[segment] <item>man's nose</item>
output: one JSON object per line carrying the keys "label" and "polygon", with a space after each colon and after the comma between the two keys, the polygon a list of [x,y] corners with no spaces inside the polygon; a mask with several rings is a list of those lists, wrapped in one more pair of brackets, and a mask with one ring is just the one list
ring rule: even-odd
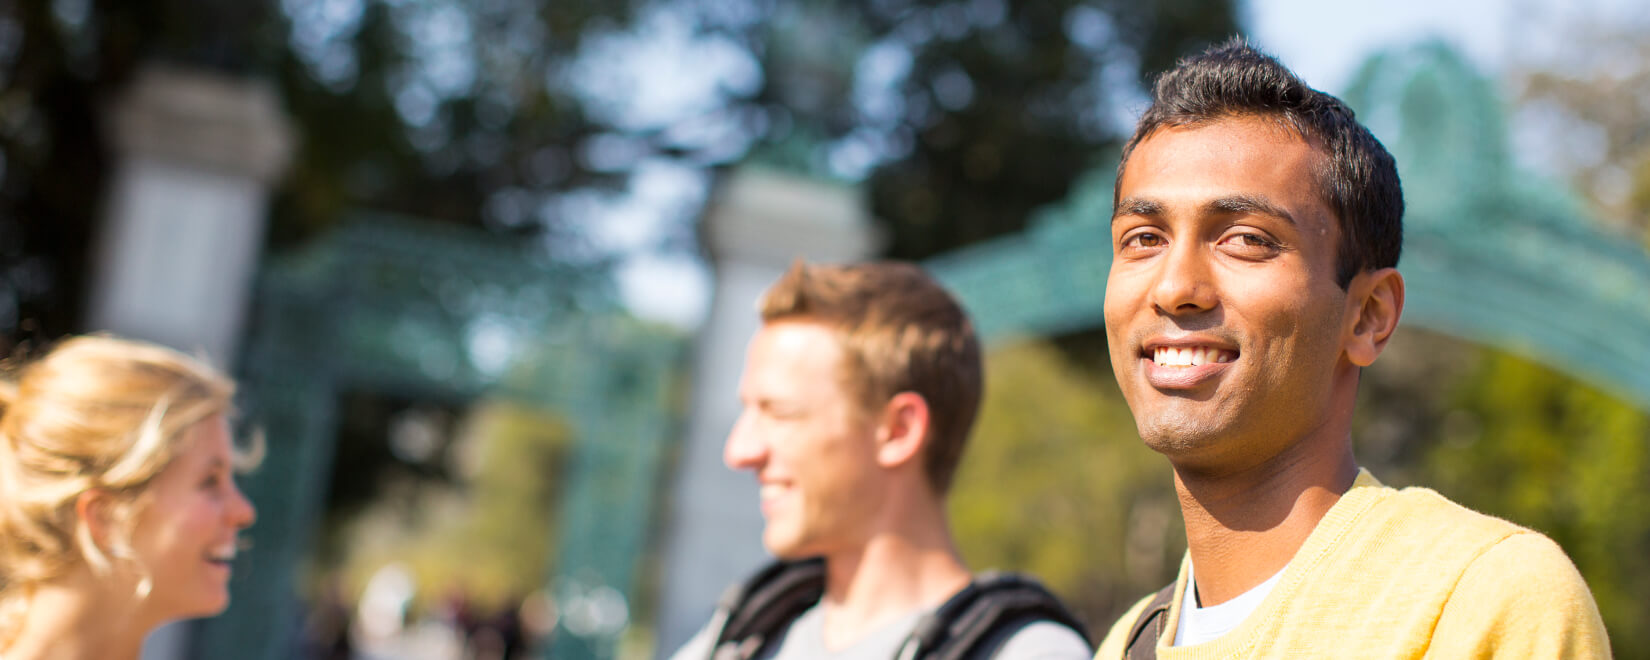
{"label": "man's nose", "polygon": [[767,445],[753,427],[755,423],[750,412],[743,412],[737,419],[725,443],[724,450],[724,462],[729,468],[737,470],[757,469],[767,458]]}
{"label": "man's nose", "polygon": [[1160,262],[1151,291],[1151,304],[1166,314],[1182,314],[1206,311],[1214,308],[1218,303],[1217,289],[1213,281],[1210,256],[1203,246],[1193,241],[1181,241],[1173,245]]}

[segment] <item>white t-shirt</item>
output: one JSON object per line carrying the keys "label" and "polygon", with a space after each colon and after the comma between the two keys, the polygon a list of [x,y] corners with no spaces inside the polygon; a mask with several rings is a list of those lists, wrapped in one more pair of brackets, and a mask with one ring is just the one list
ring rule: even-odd
{"label": "white t-shirt", "polygon": [[1190,646],[1214,640],[1237,627],[1268,595],[1282,574],[1282,570],[1239,596],[1221,604],[1207,607],[1200,607],[1196,597],[1194,568],[1188,560],[1187,579],[1187,592],[1183,598],[1173,646]]}
{"label": "white t-shirt", "polygon": [[[915,611],[899,617],[873,631],[845,648],[832,651],[825,649],[823,629],[824,621],[822,605],[815,605],[796,618],[785,631],[780,641],[755,660],[865,660],[892,659],[925,612]],[[1022,627],[1003,644],[992,657],[996,660],[1091,660],[1093,651],[1076,632],[1062,625],[1047,621],[1038,621]],[[672,656],[672,660],[709,660],[712,642],[708,628],[702,630]]]}

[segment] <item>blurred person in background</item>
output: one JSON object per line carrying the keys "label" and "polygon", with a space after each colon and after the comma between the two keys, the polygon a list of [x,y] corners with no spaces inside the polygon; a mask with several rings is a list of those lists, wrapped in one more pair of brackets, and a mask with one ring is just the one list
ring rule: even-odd
{"label": "blurred person in background", "polygon": [[1350,433],[1361,369],[1377,360],[1397,326],[1404,304],[1404,280],[1396,268],[1402,241],[1403,198],[1393,158],[1340,100],[1311,89],[1275,60],[1236,40],[1187,60],[1162,77],[1120,164],[1111,229],[1114,256],[1103,305],[1113,368],[1143,441],[1171,462],[1189,547],[1177,582],[1138,603],[1110,630],[1098,658],[1509,657],[1608,657],[1608,639],[1589,589],[1562,549],[1542,534],[1463,508],[1427,488],[1388,488],[1356,463]]}
{"label": "blurred person in background", "polygon": [[342,575],[331,572],[322,582],[322,587],[314,605],[304,618],[301,635],[301,656],[307,660],[349,660],[354,657],[352,634],[352,608],[346,595]]}
{"label": "blurred person in background", "polygon": [[674,655],[679,660],[739,658],[914,658],[954,652],[951,657],[1085,659],[1092,654],[1080,626],[1054,597],[1033,580],[1016,576],[973,576],[965,566],[950,532],[944,503],[983,393],[981,350],[970,319],[948,293],[919,268],[911,264],[809,265],[799,261],[761,298],[762,325],[751,342],[738,395],[744,408],[726,443],[724,457],[730,468],[753,471],[759,483],[765,547],[780,560],[726,595],[711,623]]}
{"label": "blurred person in background", "polygon": [[228,582],[240,532],[254,522],[254,508],[235,486],[234,471],[257,459],[233,447],[227,422],[235,384],[206,365],[163,347],[103,336],[86,336],[67,339],[39,359],[14,367],[0,382],[0,656],[8,660],[51,659],[136,659],[146,634],[166,621],[219,614],[229,603]]}

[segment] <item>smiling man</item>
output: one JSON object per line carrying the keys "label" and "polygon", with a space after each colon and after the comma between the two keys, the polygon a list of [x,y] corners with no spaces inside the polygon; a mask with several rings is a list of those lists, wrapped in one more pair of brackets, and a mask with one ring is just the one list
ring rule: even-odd
{"label": "smiling man", "polygon": [[1375,362],[1399,322],[1406,290],[1398,265],[1403,201],[1393,158],[1339,100],[1311,89],[1277,62],[1237,40],[1185,61],[1162,77],[1120,164],[1111,229],[1114,255],[1106,292],[1105,318],[1115,374],[1145,443],[1170,460],[1190,546],[1177,581],[1138,603],[1111,629],[1098,658],[1231,658],[1608,657],[1608,643],[1596,606],[1576,569],[1557,545],[1539,533],[1461,507],[1427,489],[1386,487],[1356,462],[1349,433],[1361,369]]}
{"label": "smiling man", "polygon": [[781,560],[730,591],[710,624],[673,657],[682,660],[745,658],[814,659],[972,658],[1086,660],[1091,650],[1078,625],[1055,598],[1031,579],[1009,575],[972,576],[962,562],[946,521],[945,498],[979,405],[982,387],[981,352],[969,318],[945,290],[911,264],[808,265],[798,262],[761,300],[762,327],[751,342],[739,393],[743,409],[726,443],[724,460],[731,468],[751,471],[759,481],[765,547]]}

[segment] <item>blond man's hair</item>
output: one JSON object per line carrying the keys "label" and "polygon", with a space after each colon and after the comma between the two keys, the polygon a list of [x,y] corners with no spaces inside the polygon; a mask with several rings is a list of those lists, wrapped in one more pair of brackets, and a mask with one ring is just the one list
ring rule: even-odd
{"label": "blond man's hair", "polygon": [[817,322],[834,330],[846,354],[843,370],[848,391],[858,394],[862,412],[873,413],[899,392],[915,392],[924,398],[931,413],[923,454],[925,472],[936,494],[948,491],[980,404],[983,386],[981,350],[971,320],[952,296],[920,268],[910,263],[882,262],[842,265],[807,264],[799,259],[763,296],[758,307],[764,324],[788,319]]}
{"label": "blond man's hair", "polygon": [[[235,384],[207,365],[164,347],[106,336],[83,336],[66,339],[35,361],[10,366],[0,378],[0,640],[14,634],[33,587],[63,575],[82,563],[101,576],[110,573],[113,560],[133,561],[130,545],[131,525],[144,505],[144,491],[180,450],[187,431],[198,422],[230,410]],[[110,514],[115,523],[101,550],[75,508],[80,494],[97,489],[115,496]],[[255,461],[257,457],[243,454],[239,459]]]}

